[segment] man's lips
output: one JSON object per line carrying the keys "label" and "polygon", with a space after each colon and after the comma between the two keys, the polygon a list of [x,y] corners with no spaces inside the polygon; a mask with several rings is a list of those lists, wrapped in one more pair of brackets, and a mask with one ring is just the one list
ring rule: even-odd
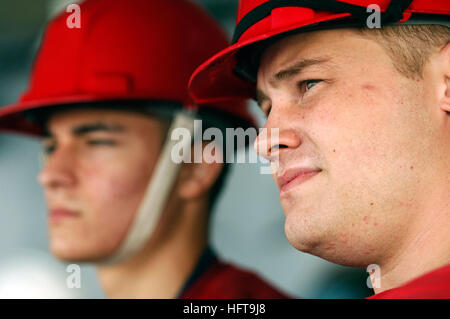
{"label": "man's lips", "polygon": [[311,168],[299,168],[297,169],[292,169],[288,170],[282,175],[277,178],[279,188],[281,194],[300,184],[316,175],[322,171],[321,169]]}
{"label": "man's lips", "polygon": [[63,219],[77,217],[81,214],[80,213],[76,211],[63,208],[51,208],[49,212],[49,217],[50,221],[54,222],[59,221]]}

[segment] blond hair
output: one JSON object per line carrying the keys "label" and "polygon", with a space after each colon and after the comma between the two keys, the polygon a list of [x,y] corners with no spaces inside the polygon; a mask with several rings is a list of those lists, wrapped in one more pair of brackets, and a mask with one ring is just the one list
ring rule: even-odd
{"label": "blond hair", "polygon": [[432,54],[437,52],[450,42],[450,28],[439,25],[404,25],[400,26],[387,26],[380,29],[369,29],[365,28],[359,30],[365,35],[374,38],[377,42],[381,44],[391,58],[397,70],[403,75],[409,78],[422,78],[423,70],[426,63]]}

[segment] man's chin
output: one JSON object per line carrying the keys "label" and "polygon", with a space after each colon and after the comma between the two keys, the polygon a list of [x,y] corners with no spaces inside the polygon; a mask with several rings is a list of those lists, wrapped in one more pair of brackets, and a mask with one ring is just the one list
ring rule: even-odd
{"label": "man's chin", "polygon": [[51,251],[52,255],[59,260],[66,263],[96,263],[104,260],[111,254],[106,254],[78,251],[71,250],[65,249],[64,250],[58,249],[53,249],[52,247]]}
{"label": "man's chin", "polygon": [[332,233],[326,232],[323,228],[318,225],[314,225],[314,221],[308,220],[304,218],[299,218],[293,214],[291,215],[287,214],[285,225],[285,231],[286,237],[291,246],[300,251],[306,253],[316,256],[329,261],[335,259],[336,255],[340,248],[338,243],[331,239],[334,237]]}
{"label": "man's chin", "polygon": [[306,253],[312,254],[319,243],[314,239],[311,233],[306,232],[303,227],[295,227],[295,223],[289,223],[287,217],[285,225],[285,234],[287,239],[291,246],[300,251]]}
{"label": "man's chin", "polygon": [[292,232],[286,231],[286,235],[287,239],[292,246],[299,251],[318,257],[332,263],[344,266],[359,267],[365,267],[367,264],[367,256],[361,255],[349,245],[346,243],[339,242],[338,240],[332,240],[330,235],[321,237],[312,235],[304,234],[297,232]]}

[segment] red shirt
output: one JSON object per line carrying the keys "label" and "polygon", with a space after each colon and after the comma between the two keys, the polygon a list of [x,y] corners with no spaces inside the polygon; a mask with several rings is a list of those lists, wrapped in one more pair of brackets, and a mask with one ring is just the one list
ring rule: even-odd
{"label": "red shirt", "polygon": [[[233,265],[221,262],[214,256],[210,256],[208,261],[203,262],[203,270],[198,271],[188,282],[179,297],[185,299],[243,299],[247,298],[252,299],[271,299],[290,298],[267,283],[257,275],[245,270],[239,268]],[[201,259],[205,260],[205,256]]]}
{"label": "red shirt", "polygon": [[370,299],[445,299],[450,298],[450,265],[446,266],[430,272],[399,287],[388,290],[367,298]]}

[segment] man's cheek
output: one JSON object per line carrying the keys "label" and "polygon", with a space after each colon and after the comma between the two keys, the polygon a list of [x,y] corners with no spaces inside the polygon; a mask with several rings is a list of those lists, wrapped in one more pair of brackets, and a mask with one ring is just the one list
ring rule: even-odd
{"label": "man's cheek", "polygon": [[331,152],[332,156],[330,161],[328,175],[330,180],[329,191],[340,195],[336,199],[340,202],[349,202],[358,201],[367,196],[371,189],[378,188],[379,178],[384,172],[383,155],[369,143],[358,143],[349,141],[348,143],[340,146],[336,146]]}
{"label": "man's cheek", "polygon": [[92,191],[100,196],[110,200],[116,198],[120,198],[138,190],[142,185],[142,183],[138,169],[133,170],[129,169],[134,167],[133,163],[128,163],[129,167],[124,167],[117,165],[112,165],[108,167],[99,167],[96,173],[86,176],[86,179],[90,185],[85,185]]}

